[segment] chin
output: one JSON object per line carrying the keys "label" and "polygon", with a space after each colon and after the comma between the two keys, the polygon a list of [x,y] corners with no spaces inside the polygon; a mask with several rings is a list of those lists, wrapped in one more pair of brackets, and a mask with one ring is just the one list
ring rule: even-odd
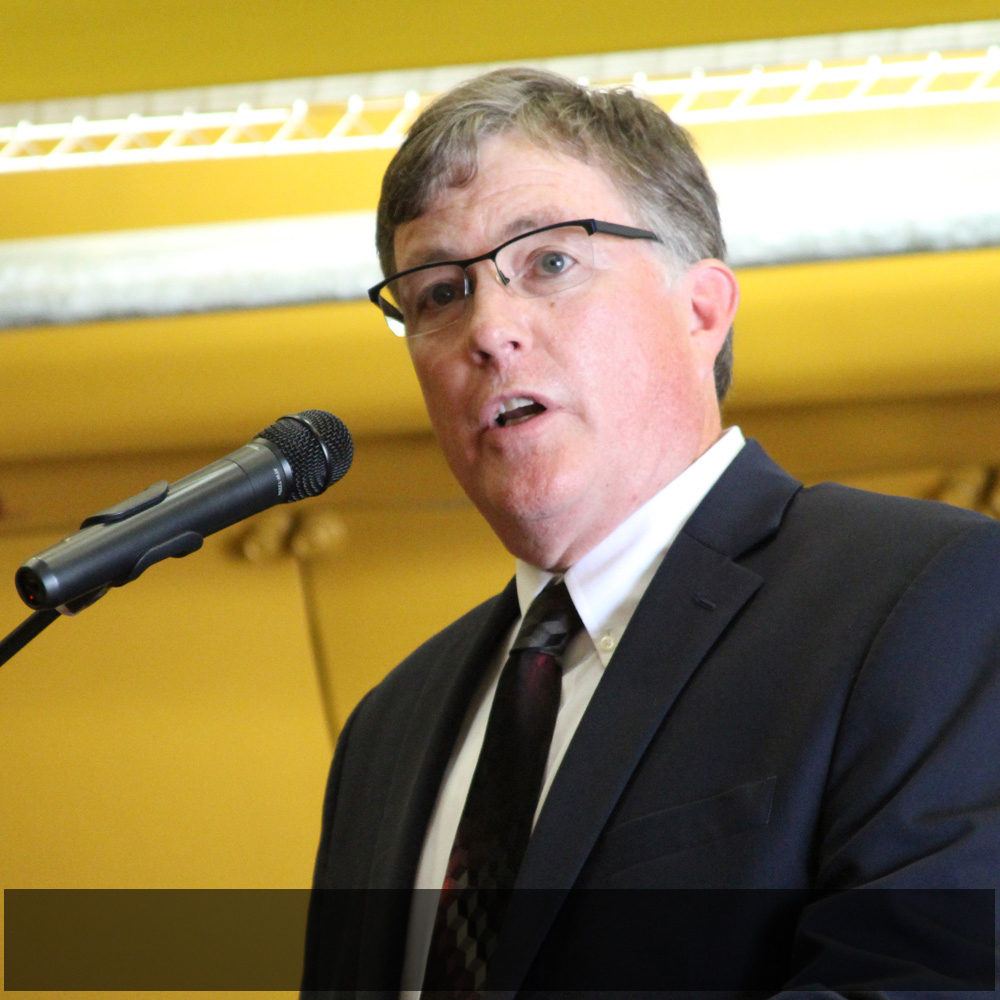
{"label": "chin", "polygon": [[557,527],[561,516],[573,507],[572,494],[564,490],[529,488],[513,488],[508,482],[504,489],[485,492],[480,500],[474,499],[477,507],[497,534],[510,549],[508,539],[512,536],[527,538],[546,535]]}

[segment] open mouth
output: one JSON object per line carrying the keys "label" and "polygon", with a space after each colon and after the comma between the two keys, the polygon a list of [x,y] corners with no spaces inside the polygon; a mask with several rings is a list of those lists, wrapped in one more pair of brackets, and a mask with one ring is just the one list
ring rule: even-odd
{"label": "open mouth", "polygon": [[502,402],[495,418],[496,425],[500,427],[507,427],[522,423],[545,411],[546,407],[536,401],[526,397],[516,397]]}

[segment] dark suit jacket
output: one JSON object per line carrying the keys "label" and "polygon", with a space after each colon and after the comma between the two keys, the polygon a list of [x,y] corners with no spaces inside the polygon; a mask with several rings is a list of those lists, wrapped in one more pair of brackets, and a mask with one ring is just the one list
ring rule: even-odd
{"label": "dark suit jacket", "polygon": [[[496,994],[713,990],[719,996],[765,995],[783,990],[831,991],[994,989],[994,895],[1000,869],[1000,524],[941,504],[882,497],[828,484],[804,490],[750,441],[689,520],[645,594],[576,732],[536,824],[487,982]],[[329,782],[310,914],[304,988],[346,996],[364,990],[398,991],[412,882],[439,783],[481,672],[519,611],[511,585],[416,650],[359,704],[341,734]]]}

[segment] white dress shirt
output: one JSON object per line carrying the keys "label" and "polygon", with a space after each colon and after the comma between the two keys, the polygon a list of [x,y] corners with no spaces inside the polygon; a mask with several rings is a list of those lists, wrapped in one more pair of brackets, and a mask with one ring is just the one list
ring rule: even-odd
{"label": "white dress shirt", "polygon": [[[681,474],[648,501],[563,574],[565,582],[584,627],[565,651],[560,704],[546,767],[536,820],[560,763],[591,698],[639,602],[681,528],[745,443],[738,426],[732,428]],[[418,1000],[437,902],[457,829],[480,751],[498,679],[521,622],[518,618],[498,652],[470,708],[447,767],[427,831],[416,876],[404,962],[401,1000]],[[522,615],[554,574],[517,560],[516,573],[517,596]]]}

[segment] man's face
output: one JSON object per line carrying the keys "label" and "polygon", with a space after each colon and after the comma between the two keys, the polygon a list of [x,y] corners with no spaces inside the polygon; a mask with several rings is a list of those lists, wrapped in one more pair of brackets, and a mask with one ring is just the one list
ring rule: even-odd
{"label": "man's face", "polygon": [[[550,298],[521,299],[500,285],[490,260],[473,265],[474,293],[463,318],[440,332],[407,341],[435,433],[456,478],[512,554],[547,569],[566,569],[701,454],[720,434],[712,366],[726,329],[706,331],[698,296],[700,264],[671,283],[656,244],[595,234],[593,241],[595,272],[590,282]],[[483,253],[512,237],[550,223],[587,217],[649,229],[651,220],[636,218],[605,172],[580,161],[541,149],[520,136],[499,136],[481,144],[477,176],[466,187],[445,189],[419,218],[398,227],[394,239],[398,270],[437,260],[467,258]],[[545,407],[524,422],[496,423],[502,405],[519,398]]]}

